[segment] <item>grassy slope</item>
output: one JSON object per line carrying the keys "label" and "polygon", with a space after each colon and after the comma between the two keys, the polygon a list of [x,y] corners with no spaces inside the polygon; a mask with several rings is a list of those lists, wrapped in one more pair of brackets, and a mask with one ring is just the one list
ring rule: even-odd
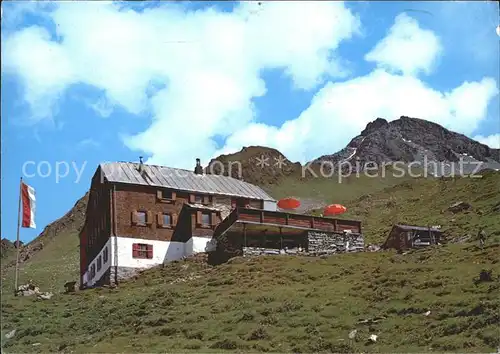
{"label": "grassy slope", "polygon": [[[359,219],[363,221],[363,232],[368,242],[379,243],[383,242],[393,224],[398,223],[427,226],[428,225],[441,225],[448,239],[469,235],[475,237],[479,226],[484,226],[487,233],[500,240],[500,173],[489,173],[478,179],[465,178],[451,179],[414,179],[361,197],[346,204],[349,210],[342,217]],[[455,214],[447,211],[448,207],[459,200],[472,204],[471,210]]]}
{"label": "grassy slope", "polygon": [[[19,332],[8,351],[57,350],[60,345],[79,350],[112,351],[114,344],[123,351],[205,348],[209,346],[259,350],[285,351],[290,350],[369,350],[360,342],[348,348],[346,335],[355,319],[385,313],[396,307],[437,307],[442,314],[475,308],[482,299],[491,305],[487,286],[472,289],[470,280],[486,262],[500,272],[492,256],[498,256],[498,246],[490,249],[483,255],[472,247],[455,245],[401,257],[386,253],[337,256],[327,260],[297,259],[261,259],[243,264],[224,265],[216,271],[209,270],[209,280],[198,279],[192,284],[164,285],[163,279],[174,278],[194,267],[183,270],[177,264],[165,271],[153,271],[146,277],[117,291],[105,292],[104,299],[99,298],[93,290],[73,296],[58,295],[53,301],[39,303],[29,299],[14,299],[4,291],[12,289],[13,269],[2,272],[3,307],[2,330],[17,328]],[[485,225],[490,233],[500,230],[498,215],[500,176],[497,172],[479,180],[466,179],[450,180],[417,180],[354,178],[340,185],[331,180],[313,179],[305,183],[289,178],[270,188],[274,196],[323,197],[328,202],[342,202],[350,208],[347,217],[356,217],[363,221],[368,242],[382,242],[392,223],[442,224],[450,237],[476,232],[476,225]],[[374,351],[396,351],[427,350],[430,342],[435,349],[450,350],[461,345],[470,345],[465,350],[480,351],[497,345],[490,325],[491,307],[476,317],[461,315],[439,318],[411,315],[403,319],[393,314],[389,319],[375,326],[374,330],[381,330],[380,343],[374,345]],[[56,235],[58,242],[49,243],[31,259],[22,265],[20,283],[33,279],[44,290],[61,290],[65,281],[76,280],[78,273],[78,239],[75,224]],[[473,204],[473,211],[453,215],[442,210],[459,199]],[[256,342],[244,339],[256,329],[254,336],[270,337]],[[382,301],[380,294],[395,294],[392,301]],[[416,275],[415,283],[404,283],[403,278]],[[127,336],[134,335],[137,329],[138,333],[132,348]],[[264,298],[257,298],[267,293],[273,300],[267,304]],[[103,340],[106,333],[114,336],[110,343]],[[118,314],[125,319],[125,325],[118,325]],[[372,283],[370,278],[378,267],[379,273]],[[440,284],[437,288],[425,283],[436,281]],[[43,343],[38,347],[29,346],[32,341]],[[417,260],[427,254],[433,255],[427,260]],[[448,295],[440,298],[437,293],[449,291]],[[19,319],[15,319],[13,312],[20,310]],[[305,294],[315,288],[315,296]],[[148,302],[157,307],[152,313]],[[186,307],[168,305],[169,301]],[[153,285],[141,288],[145,281]],[[86,343],[96,342],[94,349]],[[64,340],[59,339],[61,332],[66,336]],[[115,321],[119,328],[110,328]],[[273,309],[267,316],[265,308]],[[435,327],[428,327],[430,320]]]}
{"label": "grassy slope", "polygon": [[[468,244],[455,244],[398,255],[391,252],[347,254],[326,258],[279,257],[238,258],[229,263],[213,268],[189,261],[175,262],[162,269],[149,270],[137,280],[122,284],[119,289],[96,289],[69,295],[56,295],[51,301],[37,301],[30,298],[3,298],[2,334],[17,328],[15,337],[3,343],[7,352],[87,351],[97,352],[216,351],[227,349],[233,351],[314,352],[351,352],[355,351],[388,352],[445,351],[490,352],[500,345],[498,326],[499,320],[498,281],[474,285],[472,280],[483,268],[492,269],[497,276],[500,272],[498,260],[499,245],[491,245],[483,250]],[[361,320],[382,316],[386,318],[375,324],[356,324]],[[378,342],[369,345],[366,341],[370,334],[378,334]],[[357,341],[349,340],[348,333],[358,328]],[[186,281],[170,283],[180,276]],[[429,317],[423,314],[431,310]]]}
{"label": "grassy slope", "polygon": [[[41,234],[21,249],[21,260],[25,254],[30,256],[25,262],[20,263],[19,284],[23,284],[32,279],[45,290],[57,291],[62,290],[65,281],[78,280],[79,270],[79,233],[84,221],[88,195],[86,194],[75,203],[74,207],[63,216],[45,227]],[[14,290],[14,278],[16,254],[15,250],[1,259],[1,288],[2,294]]]}
{"label": "grassy slope", "polygon": [[[71,280],[78,281],[79,277],[79,244],[78,233],[73,230],[69,230],[60,234],[55,242],[51,242],[45,247],[26,262],[20,264],[19,279],[19,284],[25,284],[31,279],[45,291],[62,291],[64,288],[64,283]],[[15,267],[10,267],[2,270],[2,283],[1,285],[2,295],[13,292],[14,286]]]}
{"label": "grassy slope", "polygon": [[283,180],[278,184],[263,187],[268,190],[274,198],[280,198],[292,196],[317,199],[330,203],[347,203],[365,194],[377,192],[389,187],[408,181],[413,182],[412,177],[402,178],[397,178],[388,173],[384,178],[372,178],[362,175],[358,177],[354,175],[347,178],[344,177],[340,179],[335,175],[329,178],[323,177],[314,178],[310,177],[306,179],[288,178]]}

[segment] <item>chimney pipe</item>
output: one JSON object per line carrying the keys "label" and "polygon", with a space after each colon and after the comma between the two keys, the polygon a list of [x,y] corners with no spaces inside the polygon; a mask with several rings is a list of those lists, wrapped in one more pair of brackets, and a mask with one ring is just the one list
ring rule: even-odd
{"label": "chimney pipe", "polygon": [[142,162],[143,157],[141,155],[139,158],[140,161],[138,170],[140,171],[138,172],[142,172],[143,170],[143,160]]}
{"label": "chimney pipe", "polygon": [[203,169],[201,165],[200,159],[198,158],[196,158],[196,165],[194,171],[195,174],[203,174]]}

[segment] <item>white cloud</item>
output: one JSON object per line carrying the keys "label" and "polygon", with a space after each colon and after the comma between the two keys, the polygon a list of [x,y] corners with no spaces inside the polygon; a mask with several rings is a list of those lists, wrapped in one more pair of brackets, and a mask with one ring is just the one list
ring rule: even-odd
{"label": "white cloud", "polygon": [[100,146],[100,143],[91,138],[87,138],[82,140],[77,144],[77,147],[81,149],[96,148]]}
{"label": "white cloud", "polygon": [[[243,145],[265,145],[277,148],[292,160],[303,162],[340,149],[370,121],[379,116],[392,119],[405,115],[428,119],[464,133],[471,133],[485,116],[488,103],[498,92],[495,81],[490,78],[463,84],[444,93],[434,90],[409,73],[431,72],[440,51],[439,41],[432,32],[420,29],[417,22],[406,15],[399,16],[387,37],[378,44],[366,59],[378,62],[381,67],[370,74],[343,82],[329,82],[317,92],[310,106],[297,118],[276,127],[257,122],[252,99],[266,94],[266,84],[259,75],[263,69],[281,69],[290,77],[296,89],[312,90],[329,77],[345,77],[346,71],[335,51],[341,42],[359,34],[360,22],[341,2],[263,2],[260,8],[255,2],[242,2],[231,12],[221,12],[211,9],[186,12],[184,8],[171,3],[138,12],[128,9],[118,10],[117,5],[97,2],[62,3],[50,15],[56,26],[60,40],[56,42],[40,27],[31,27],[9,35],[6,39],[2,53],[2,69],[19,74],[25,85],[25,98],[39,119],[50,116],[59,99],[70,85],[81,83],[103,90],[104,96],[90,106],[107,117],[111,107],[118,106],[133,114],[148,113],[152,118],[151,125],[140,134],[123,137],[128,147],[153,155],[148,162],[191,168],[194,156],[206,161],[216,155],[240,150]],[[407,57],[393,58],[389,56],[398,40]],[[216,134],[227,138],[226,145],[218,151],[213,138]]]}
{"label": "white cloud", "polygon": [[[241,2],[232,13],[209,9],[187,12],[180,6],[165,4],[158,8],[146,9],[139,13],[129,9],[119,11],[116,5],[93,2],[61,3],[51,15],[62,42],[58,43],[51,40],[45,31],[38,27],[24,29],[8,37],[3,52],[4,68],[21,76],[25,85],[25,98],[38,117],[50,116],[50,108],[54,106],[66,88],[75,83],[82,83],[104,90],[107,101],[121,106],[134,115],[151,109],[153,120],[151,126],[144,132],[126,139],[128,145],[152,154],[151,162],[168,162],[175,165],[192,164],[184,161],[187,156],[192,157],[203,151],[207,159],[216,149],[211,137],[217,133],[226,136],[255,118],[251,99],[265,94],[266,86],[259,73],[264,69],[281,68],[291,78],[296,88],[307,90],[315,88],[327,76],[346,75],[334,52],[342,40],[352,37],[359,29],[359,20],[340,2],[266,2],[259,6],[253,2]],[[164,84],[163,88],[148,97],[152,82]]]}
{"label": "white cloud", "polygon": [[24,99],[32,108],[32,119],[36,121],[51,116],[58,100],[68,85],[78,81],[78,75],[72,66],[65,48],[50,40],[50,35],[45,29],[38,27],[30,27],[3,39],[2,48],[2,71],[18,73],[24,85]]}
{"label": "white cloud", "polygon": [[474,136],[474,138],[473,139],[490,147],[491,148],[500,149],[500,134],[492,134],[494,135],[484,136],[480,135]]}
{"label": "white cloud", "polygon": [[442,50],[439,38],[432,31],[421,28],[416,20],[410,17],[405,12],[396,17],[394,25],[390,29],[387,36],[381,41],[365,56],[365,60],[375,62],[379,66],[393,71],[411,75],[423,72],[429,75],[436,64],[436,60]]}

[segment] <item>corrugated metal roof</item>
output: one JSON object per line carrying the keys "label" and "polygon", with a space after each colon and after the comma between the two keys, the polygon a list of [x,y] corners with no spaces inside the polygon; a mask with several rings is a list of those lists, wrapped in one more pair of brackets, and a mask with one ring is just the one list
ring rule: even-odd
{"label": "corrugated metal roof", "polygon": [[196,174],[192,171],[162,166],[150,165],[143,164],[143,171],[141,174],[138,169],[140,163],[120,162],[104,163],[100,165],[104,176],[110,182],[155,186],[174,189],[191,192],[198,192],[208,194],[236,196],[241,197],[273,201],[275,200],[259,187],[243,181],[230,177],[212,174],[206,174],[200,175]]}
{"label": "corrugated metal roof", "polygon": [[[397,224],[393,226],[408,231],[414,230],[421,231],[428,231],[429,229],[429,227],[416,226],[409,225],[405,225]],[[435,229],[437,228],[430,227],[430,230],[436,232],[443,232],[439,229]]]}

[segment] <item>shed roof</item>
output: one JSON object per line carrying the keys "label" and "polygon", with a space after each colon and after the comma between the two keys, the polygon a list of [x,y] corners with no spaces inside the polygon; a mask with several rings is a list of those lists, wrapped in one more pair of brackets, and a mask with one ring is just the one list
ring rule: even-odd
{"label": "shed roof", "polygon": [[397,224],[393,226],[393,227],[401,229],[406,231],[410,231],[414,230],[419,231],[428,231],[429,229],[432,231],[441,233],[442,231],[439,229],[431,227],[425,227],[419,226],[405,225]]}
{"label": "shed roof", "polygon": [[104,163],[100,165],[104,177],[110,182],[152,186],[168,188],[191,192],[198,192],[206,194],[234,196],[271,201],[276,201],[259,187],[254,185],[231,177],[212,174],[196,174],[192,171],[162,166],[143,164],[143,172],[138,172],[139,163],[123,162],[114,162],[112,163]]}

